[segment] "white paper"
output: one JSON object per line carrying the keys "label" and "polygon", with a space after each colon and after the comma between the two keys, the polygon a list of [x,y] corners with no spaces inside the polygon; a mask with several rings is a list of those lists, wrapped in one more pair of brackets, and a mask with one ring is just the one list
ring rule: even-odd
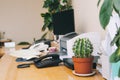
{"label": "white paper", "polygon": [[[109,58],[111,54],[115,51],[116,47],[116,45],[112,46],[110,44],[114,37],[117,32],[117,27],[120,27],[120,19],[118,15],[117,14],[113,14],[113,16],[111,16],[110,21],[107,27],[107,33],[105,38],[106,39],[102,41],[101,48],[102,53],[103,53],[101,57],[102,63],[102,73],[103,77],[109,80],[111,80],[111,65],[109,61]],[[117,77],[115,80],[119,80]]]}
{"label": "white paper", "polygon": [[[112,46],[110,44],[114,37],[117,32],[117,27],[120,27],[120,20],[118,15],[117,14],[113,14],[113,16],[111,16],[110,21],[107,27],[107,33],[105,39],[102,43],[102,47],[103,51],[104,51],[106,52],[102,54],[107,55],[109,56],[115,51],[116,47],[116,45]],[[116,27],[116,25],[117,25],[117,26]],[[102,51],[102,50],[101,49],[101,51]]]}
{"label": "white paper", "polygon": [[119,14],[113,14],[113,16],[111,16],[110,21],[107,27],[108,32],[110,35],[111,39],[113,39],[116,33],[117,29],[116,24],[119,28],[120,26],[120,19],[118,15]]}
{"label": "white paper", "polygon": [[109,56],[103,55],[101,56],[102,68],[102,75],[105,79],[110,80],[111,76],[111,65],[109,61]]}
{"label": "white paper", "polygon": [[111,42],[111,38],[109,33],[107,32],[105,39],[105,41],[104,39],[101,43],[101,51],[103,55],[110,56],[112,53],[112,48],[110,44]]}
{"label": "white paper", "polygon": [[4,45],[6,47],[10,47],[8,48],[12,47],[15,47],[15,42],[5,42]]}
{"label": "white paper", "polygon": [[41,53],[41,52],[31,49],[20,49],[22,50],[17,50],[10,53],[11,56],[23,58],[28,59],[36,57],[39,57],[36,55],[40,55]]}

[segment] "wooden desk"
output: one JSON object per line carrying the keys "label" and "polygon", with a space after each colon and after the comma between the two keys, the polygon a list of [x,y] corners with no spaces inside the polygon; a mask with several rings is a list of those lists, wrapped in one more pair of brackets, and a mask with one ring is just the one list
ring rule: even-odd
{"label": "wooden desk", "polygon": [[11,42],[13,40],[7,39],[5,40],[0,40],[0,47],[4,46],[4,43],[7,42]]}
{"label": "wooden desk", "polygon": [[11,42],[13,40],[8,39],[6,40],[0,40],[0,58],[3,56],[4,52],[2,47],[3,47],[5,42]]}
{"label": "wooden desk", "polygon": [[4,53],[4,51],[3,47],[0,47],[0,57],[2,57]]}
{"label": "wooden desk", "polygon": [[[39,69],[34,66],[36,65],[32,64],[29,68],[25,68],[19,69],[18,70],[17,65],[22,63],[18,62],[15,61],[16,58],[11,56],[7,54],[3,55],[3,56],[0,61],[0,80],[104,80],[99,72],[98,71],[95,75],[88,77],[80,77],[73,75],[72,70],[71,70],[64,66],[63,65],[54,67],[43,68],[39,68]],[[20,48],[25,46],[17,46],[17,50],[18,49]]]}

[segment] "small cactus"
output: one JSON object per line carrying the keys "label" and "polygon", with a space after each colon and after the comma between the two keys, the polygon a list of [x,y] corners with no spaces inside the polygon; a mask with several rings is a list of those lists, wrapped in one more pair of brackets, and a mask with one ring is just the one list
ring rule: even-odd
{"label": "small cactus", "polygon": [[75,55],[75,57],[79,57],[83,58],[86,57],[90,57],[93,51],[93,47],[89,39],[87,38],[82,38],[80,39],[81,38],[77,39],[74,43],[73,48],[72,48]]}

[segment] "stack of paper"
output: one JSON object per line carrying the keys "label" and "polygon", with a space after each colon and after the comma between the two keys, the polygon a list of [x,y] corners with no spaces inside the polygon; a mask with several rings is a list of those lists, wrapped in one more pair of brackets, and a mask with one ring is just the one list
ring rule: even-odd
{"label": "stack of paper", "polygon": [[37,56],[41,54],[42,53],[33,49],[20,49],[22,50],[17,50],[10,53],[11,56],[22,58],[29,59],[36,57],[39,57]]}

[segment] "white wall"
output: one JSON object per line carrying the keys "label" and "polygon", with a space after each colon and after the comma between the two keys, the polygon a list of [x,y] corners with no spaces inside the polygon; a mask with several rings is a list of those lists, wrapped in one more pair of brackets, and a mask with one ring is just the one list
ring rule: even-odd
{"label": "white wall", "polygon": [[103,38],[104,40],[105,30],[102,29],[99,22],[99,7],[98,9],[97,4],[98,0],[86,0],[88,1],[84,0],[74,0],[72,1],[75,13],[75,22],[76,32],[80,33],[85,32],[93,32],[91,31],[99,32],[101,36],[102,40]]}
{"label": "white wall", "polygon": [[[44,0],[0,0],[0,31],[4,31],[6,32],[5,36],[6,38],[10,38],[17,43],[21,41],[27,41],[32,42],[33,40],[33,38],[39,39],[41,36],[41,28],[43,24],[43,20],[41,16],[40,17],[40,13],[45,12],[46,12],[46,10],[42,8]],[[88,32],[95,31],[100,32],[103,38],[104,38],[104,34],[105,32],[101,27],[99,21],[99,9],[97,8],[97,4],[98,0],[72,0],[74,9],[75,11],[75,22],[76,32],[80,33],[84,32]]]}
{"label": "white wall", "polygon": [[27,41],[32,42],[33,40],[33,38],[35,38],[39,39],[41,36],[41,28],[43,24],[43,20],[41,16],[40,17],[40,13],[41,13],[46,11],[42,8],[43,2],[43,0],[0,0],[0,31],[5,31],[6,34],[5,35],[6,38],[10,38],[11,39],[17,43],[21,41]]}

